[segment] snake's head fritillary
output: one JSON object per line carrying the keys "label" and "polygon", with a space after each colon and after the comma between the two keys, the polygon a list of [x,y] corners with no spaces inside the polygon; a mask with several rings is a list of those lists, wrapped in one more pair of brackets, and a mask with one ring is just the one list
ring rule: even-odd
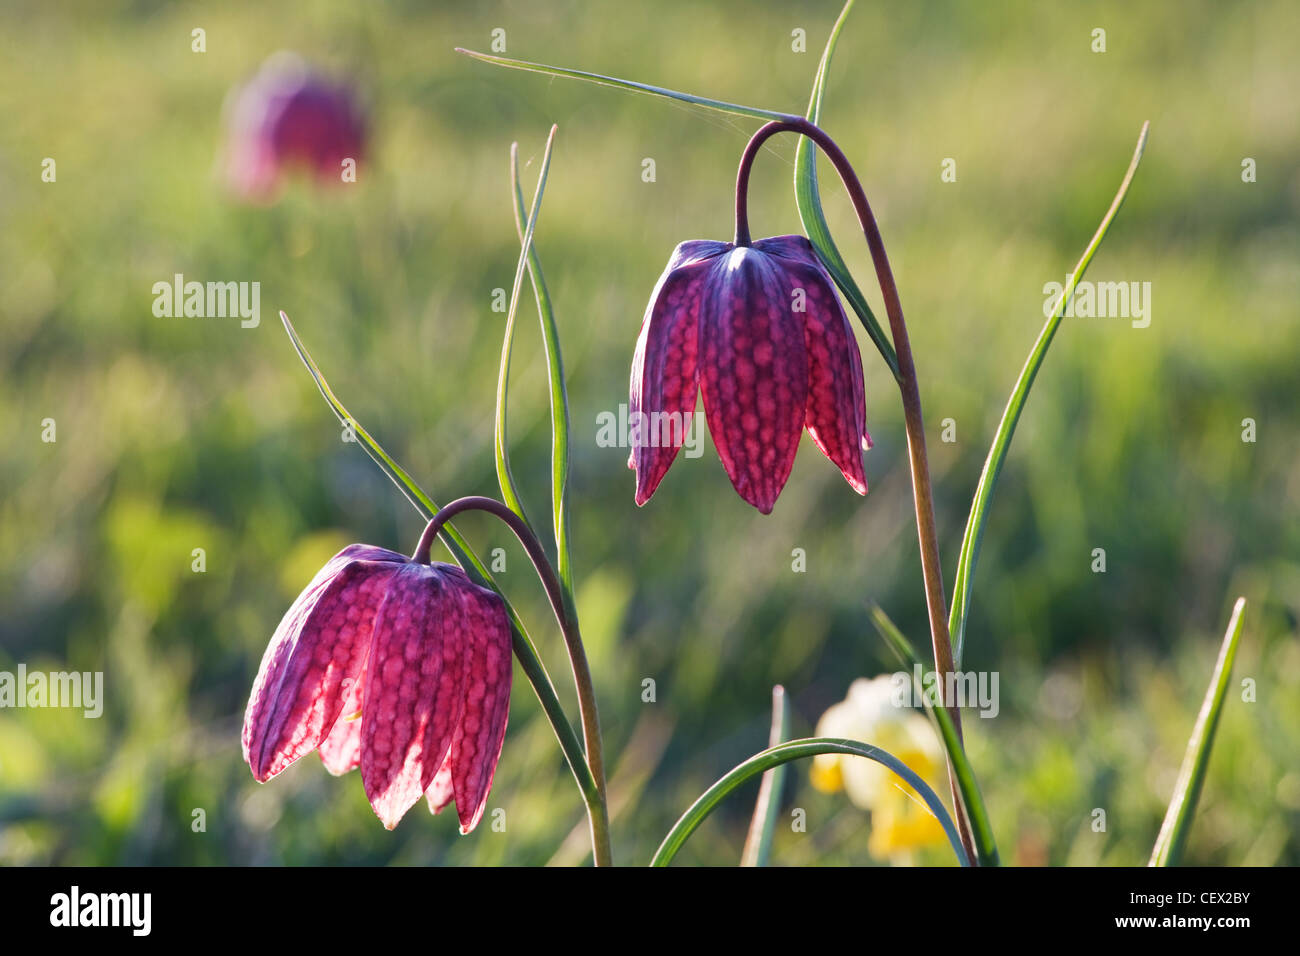
{"label": "snake's head fritillary", "polygon": [[385,826],[391,829],[425,792],[436,812],[454,798],[463,833],[472,830],[482,816],[505,735],[512,673],[510,628],[501,597],[471,582],[459,567],[415,562],[398,553],[363,545],[350,545],[328,562],[286,613],[266,651],[247,707],[242,739],[244,755],[256,779],[264,782],[316,748],[328,770],[338,775],[360,766],[367,797]]}
{"label": "snake's head fritillary", "polygon": [[853,333],[827,272],[804,236],[781,236],[744,245],[702,240],[684,242],[676,248],[647,305],[632,367],[629,409],[633,438],[629,464],[637,473],[636,501],[640,506],[650,499],[678,453],[700,392],[716,450],[737,493],[765,514],[770,513],[790,473],[803,428],[860,495],[868,491],[861,454],[869,447],[861,360]]}
{"label": "snake's head fritillary", "polygon": [[273,199],[283,175],[292,168],[306,169],[321,183],[342,182],[344,160],[363,161],[366,145],[365,119],[349,87],[320,76],[297,55],[281,52],[268,59],[255,77],[233,94],[228,110],[225,173],[230,189],[245,199],[257,202]]}

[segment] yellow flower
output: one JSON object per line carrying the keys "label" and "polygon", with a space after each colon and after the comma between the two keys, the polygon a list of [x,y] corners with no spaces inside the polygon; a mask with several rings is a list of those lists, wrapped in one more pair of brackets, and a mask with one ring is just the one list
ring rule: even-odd
{"label": "yellow flower", "polygon": [[[938,793],[943,782],[944,754],[941,743],[928,720],[905,703],[910,677],[903,673],[853,681],[845,700],[831,706],[818,721],[816,736],[851,738],[894,754]],[[911,786],[883,765],[862,757],[827,754],[815,756],[810,777],[814,787],[830,794],[843,788],[853,804],[872,813],[868,850],[874,857],[896,863],[906,862],[914,849],[945,842],[944,829]]]}

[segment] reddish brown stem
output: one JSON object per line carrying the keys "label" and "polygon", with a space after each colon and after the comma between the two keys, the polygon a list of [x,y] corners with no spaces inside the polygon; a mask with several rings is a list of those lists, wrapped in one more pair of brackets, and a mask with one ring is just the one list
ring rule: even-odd
{"label": "reddish brown stem", "polygon": [[543,585],[566,643],[576,686],[588,765],[595,783],[596,793],[588,795],[589,822],[592,835],[594,863],[598,866],[612,866],[602,738],[593,681],[577,622],[567,610],[560,581],[546,556],[545,549],[524,519],[502,502],[487,497],[467,496],[451,502],[438,511],[426,526],[412,558],[416,563],[429,564],[432,544],[443,526],[459,513],[471,510],[488,512],[507,524],[524,547]]}
{"label": "reddish brown stem", "polygon": [[[880,231],[860,181],[844,153],[821,128],[801,117],[792,116],[766,124],[749,140],[741,159],[737,177],[735,245],[750,245],[747,202],[750,173],[759,150],[770,137],[782,132],[793,132],[809,137],[822,151],[835,168],[850,197],[868,245],[884,301],[898,363],[897,379],[902,399],[914,496],[915,513],[935,665],[942,678],[954,669],[936,527],[932,486],[928,465],[923,416],[915,366],[899,296]],[[955,774],[949,760],[949,774],[961,838],[971,861],[977,860],[969,822],[962,810]],[[960,711],[954,701],[944,701],[960,738],[962,732]]]}

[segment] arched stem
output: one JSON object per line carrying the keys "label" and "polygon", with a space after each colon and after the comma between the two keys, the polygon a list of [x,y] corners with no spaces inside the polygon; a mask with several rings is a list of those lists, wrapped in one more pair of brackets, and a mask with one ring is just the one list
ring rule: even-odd
{"label": "arched stem", "polygon": [[922,778],[904,762],[880,748],[844,738],[815,737],[790,741],[773,746],[757,754],[735,767],[701,795],[673,826],[651,860],[650,867],[663,867],[669,865],[688,838],[723,799],[752,777],[798,759],[824,754],[842,754],[870,759],[888,768],[912,787],[944,829],[962,866],[972,865],[973,858],[965,848],[941,800]]}
{"label": "arched stem", "polygon": [[[899,296],[880,231],[860,181],[844,153],[820,127],[801,117],[792,116],[766,124],[753,135],[742,155],[737,175],[735,245],[744,246],[751,244],[747,203],[750,172],[760,149],[769,138],[781,132],[795,132],[814,141],[835,168],[850,197],[869,248],[885,304],[898,363],[898,380],[905,419],[918,535],[936,671],[943,675],[952,672],[954,667],[925,438],[924,423],[916,371]],[[951,760],[949,770],[963,843],[972,859],[975,855],[969,824],[961,810]],[[954,700],[945,702],[960,737],[961,731],[960,711]]]}
{"label": "arched stem", "polygon": [[594,783],[594,792],[583,792],[587,804],[595,865],[612,866],[602,741],[594,687],[584,647],[576,623],[567,612],[562,587],[541,543],[522,518],[501,501],[481,496],[469,496],[452,501],[436,513],[426,526],[412,558],[416,563],[429,564],[432,545],[444,524],[460,513],[471,510],[484,511],[497,517],[509,527],[522,544],[542,583],[565,640],[576,686],[587,761]]}

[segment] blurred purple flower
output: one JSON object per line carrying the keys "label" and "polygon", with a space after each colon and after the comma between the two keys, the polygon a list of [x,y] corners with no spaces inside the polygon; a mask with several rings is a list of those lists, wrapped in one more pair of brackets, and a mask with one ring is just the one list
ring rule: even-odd
{"label": "blurred purple flower", "polygon": [[227,108],[227,139],[223,173],[228,186],[243,199],[262,203],[273,199],[285,173],[294,168],[306,169],[321,183],[343,183],[344,160],[351,159],[359,166],[365,154],[366,138],[365,119],[349,87],[320,76],[297,54],[280,52],[267,59],[255,77],[232,93]]}

